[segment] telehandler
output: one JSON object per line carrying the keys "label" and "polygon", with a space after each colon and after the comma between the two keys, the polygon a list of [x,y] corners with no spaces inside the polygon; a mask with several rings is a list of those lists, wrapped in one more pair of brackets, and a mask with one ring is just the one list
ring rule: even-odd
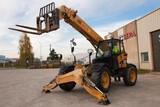
{"label": "telehandler", "polygon": [[[137,69],[135,65],[127,63],[127,54],[125,51],[123,42],[122,38],[120,39],[110,38],[112,39],[105,40],[99,35],[84,21],[77,15],[77,11],[71,9],[63,5],[58,8],[55,8],[55,3],[53,2],[41,8],[40,9],[39,15],[37,18],[37,28],[20,25],[16,25],[16,26],[29,29],[34,31],[27,31],[13,28],[9,28],[9,29],[27,33],[35,34],[39,35],[59,29],[59,23],[62,18],[65,22],[69,24],[79,32],[92,44],[96,51],[96,58],[91,61],[88,65],[84,65],[77,63],[72,64],[74,65],[68,66],[62,66],[59,71],[59,74],[48,84],[44,86],[43,87],[43,91],[48,92],[58,86],[63,90],[66,91],[70,91],[74,88],[76,84],[79,84],[83,86],[87,92],[98,99],[99,99],[99,103],[106,105],[110,104],[110,102],[107,97],[107,92],[109,91],[111,82],[111,77],[113,77],[116,82],[120,81],[122,77],[123,78],[124,84],[127,86],[132,86],[136,84],[137,78]],[[89,55],[89,59],[91,59],[91,54],[92,56],[93,50],[91,49],[88,50]],[[117,48],[115,52],[115,47]]]}

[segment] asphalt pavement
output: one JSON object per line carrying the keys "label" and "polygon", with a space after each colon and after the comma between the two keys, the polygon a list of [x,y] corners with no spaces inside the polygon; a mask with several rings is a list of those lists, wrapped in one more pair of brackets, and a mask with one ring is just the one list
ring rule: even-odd
{"label": "asphalt pavement", "polygon": [[[0,71],[0,107],[102,107],[105,105],[99,105],[97,104],[98,100],[87,93],[80,85],[76,85],[76,87],[70,92],[65,92],[58,87],[49,93],[48,94],[42,93],[41,94],[42,86],[46,84],[57,75],[58,71],[58,69],[13,69],[7,70],[3,69],[1,70]],[[124,81],[118,82],[116,82],[112,81],[111,88],[108,94],[108,97],[111,102],[112,103],[106,107],[159,107],[160,105],[160,73],[155,72],[157,73],[152,72],[154,73],[144,74],[139,74],[138,76],[138,80],[136,85],[131,87],[126,87],[123,82]]]}

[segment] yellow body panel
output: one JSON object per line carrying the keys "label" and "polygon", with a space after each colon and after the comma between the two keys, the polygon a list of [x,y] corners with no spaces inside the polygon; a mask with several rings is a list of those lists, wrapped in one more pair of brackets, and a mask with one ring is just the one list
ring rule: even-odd
{"label": "yellow body panel", "polygon": [[117,57],[119,66],[119,68],[123,68],[127,67],[127,53],[123,53],[121,54]]}
{"label": "yellow body panel", "polygon": [[88,93],[89,93],[93,96],[100,100],[100,101],[104,101],[108,100],[107,98],[107,94],[106,94],[102,92],[95,86],[88,85],[90,84],[86,82],[88,81],[85,81],[84,77],[86,77],[83,73],[82,69],[75,69],[75,70],[66,74],[62,75],[60,75],[56,76],[53,82],[47,85],[43,86],[43,91],[49,91],[55,88],[60,84],[71,82],[73,81],[77,83],[78,84],[82,85]]}

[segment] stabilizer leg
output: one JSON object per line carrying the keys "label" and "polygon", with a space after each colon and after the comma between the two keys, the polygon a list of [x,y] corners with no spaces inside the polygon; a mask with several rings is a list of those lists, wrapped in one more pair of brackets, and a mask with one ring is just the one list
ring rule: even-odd
{"label": "stabilizer leg", "polygon": [[81,84],[82,80],[81,81],[82,77],[81,79],[82,71],[81,69],[77,69],[79,70],[75,70],[66,74],[62,75],[60,75],[56,76],[53,80],[50,81],[50,83],[44,86],[43,87],[42,91],[47,92],[48,92],[53,89],[55,88],[60,84],[61,84],[69,82],[73,82],[73,81],[77,83],[77,84]]}
{"label": "stabilizer leg", "polygon": [[100,104],[106,105],[110,104],[110,102],[108,98],[107,99],[107,94],[102,92],[102,91],[98,89],[94,83],[87,77],[84,77],[84,84],[82,84],[82,85],[88,93],[100,100],[99,103]]}
{"label": "stabilizer leg", "polygon": [[107,94],[102,92],[102,91],[98,89],[94,83],[86,76],[85,77],[82,71],[82,69],[78,69],[76,70],[75,70],[66,74],[62,75],[59,75],[54,79],[47,85],[43,86],[43,91],[47,92],[46,93],[55,88],[60,84],[66,83],[69,82],[76,82],[77,84],[81,84],[89,94],[93,96],[98,99],[99,99],[99,103],[105,105],[111,104],[110,103],[110,102],[107,97]]}
{"label": "stabilizer leg", "polygon": [[44,86],[43,87],[42,92],[44,92],[49,93],[50,91],[51,90],[57,87],[59,85],[56,83],[56,79],[53,79],[50,83]]}
{"label": "stabilizer leg", "polygon": [[104,105],[108,105],[112,103],[107,99],[108,100],[103,101],[99,101],[98,104]]}

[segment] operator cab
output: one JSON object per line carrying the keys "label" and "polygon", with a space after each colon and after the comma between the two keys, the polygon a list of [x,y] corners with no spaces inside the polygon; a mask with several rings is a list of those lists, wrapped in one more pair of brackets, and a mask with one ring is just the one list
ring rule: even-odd
{"label": "operator cab", "polygon": [[[96,57],[97,58],[93,59],[93,63],[103,63],[107,64],[110,70],[120,69],[122,67],[118,64],[120,64],[120,58],[118,58],[124,54],[127,56],[127,52],[126,54],[124,47],[123,40],[111,38],[111,39],[100,41],[97,47],[96,52]],[[124,58],[125,60],[128,58]]]}

